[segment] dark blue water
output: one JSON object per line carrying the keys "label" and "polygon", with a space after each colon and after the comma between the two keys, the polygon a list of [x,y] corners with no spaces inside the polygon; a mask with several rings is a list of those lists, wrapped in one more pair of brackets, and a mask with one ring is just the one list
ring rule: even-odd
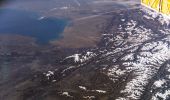
{"label": "dark blue water", "polygon": [[63,35],[61,35],[64,29],[67,24],[67,20],[65,19],[47,18],[41,19],[43,20],[37,20],[42,16],[38,14],[33,12],[22,11],[18,10],[4,9],[0,9],[0,34],[14,34],[26,36],[33,37],[37,40],[38,43],[47,43],[51,40],[57,39],[61,37]]}

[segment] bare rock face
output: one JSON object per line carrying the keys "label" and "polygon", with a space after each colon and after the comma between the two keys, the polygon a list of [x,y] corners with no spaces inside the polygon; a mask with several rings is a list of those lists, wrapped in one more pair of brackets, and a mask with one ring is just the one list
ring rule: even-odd
{"label": "bare rock face", "polygon": [[[36,56],[32,55],[35,62],[30,63],[30,62],[25,65],[30,66],[37,66],[35,67],[30,67],[33,69],[28,69],[31,73],[26,74],[24,79],[19,80],[21,77],[17,77],[19,85],[13,84],[14,88],[3,94],[9,94],[9,96],[2,96],[3,100],[169,100],[170,98],[170,53],[170,33],[169,26],[162,25],[160,21],[160,16],[153,18],[145,12],[140,9],[135,9],[114,13],[113,14],[113,18],[109,20],[102,34],[102,38],[100,42],[96,48],[81,49],[71,50],[58,48],[49,50],[44,50]],[[11,99],[11,97],[15,97],[17,99]]]}

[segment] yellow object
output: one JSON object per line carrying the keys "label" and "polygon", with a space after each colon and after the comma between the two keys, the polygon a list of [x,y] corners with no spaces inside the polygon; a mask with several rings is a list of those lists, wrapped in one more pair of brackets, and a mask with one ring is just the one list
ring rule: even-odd
{"label": "yellow object", "polygon": [[155,10],[163,14],[170,16],[170,0],[141,0],[141,3],[146,6],[153,9],[154,10]]}

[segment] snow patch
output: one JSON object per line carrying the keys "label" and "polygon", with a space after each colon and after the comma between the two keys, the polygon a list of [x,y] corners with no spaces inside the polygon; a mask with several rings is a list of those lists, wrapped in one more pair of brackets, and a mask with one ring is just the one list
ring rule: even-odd
{"label": "snow patch", "polygon": [[162,87],[163,83],[164,85],[166,81],[163,79],[161,80],[157,80],[159,81],[154,82],[154,86],[158,87]]}
{"label": "snow patch", "polygon": [[46,75],[47,79],[51,79],[49,78],[54,75],[54,72],[53,71],[49,71],[46,73],[42,73]]}
{"label": "snow patch", "polygon": [[90,100],[95,99],[95,96],[85,96],[82,98]]}
{"label": "snow patch", "polygon": [[97,92],[102,93],[106,93],[106,91],[100,90],[94,90]]}
{"label": "snow patch", "polygon": [[163,99],[161,100],[167,100],[167,97],[170,96],[170,90],[166,90],[164,93],[160,93],[160,92],[156,94],[153,98],[153,100],[159,100],[157,98],[159,97]]}
{"label": "snow patch", "polygon": [[87,90],[86,87],[82,86],[79,86],[79,88],[83,90]]}
{"label": "snow patch", "polygon": [[124,20],[126,19],[121,19],[122,22],[126,21]]}
{"label": "snow patch", "polygon": [[63,92],[62,95],[69,97],[74,97],[72,96],[67,92]]}
{"label": "snow patch", "polygon": [[78,62],[82,63],[92,58],[93,57],[97,56],[96,55],[95,53],[91,52],[87,51],[89,52],[87,52],[84,54],[75,54],[71,56],[66,57],[65,59],[72,58],[73,58],[75,63],[79,63]]}

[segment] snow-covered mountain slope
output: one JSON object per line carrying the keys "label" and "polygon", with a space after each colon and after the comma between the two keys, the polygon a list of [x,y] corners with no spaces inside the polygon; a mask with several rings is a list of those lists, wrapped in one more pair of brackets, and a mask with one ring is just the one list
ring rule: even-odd
{"label": "snow-covered mountain slope", "polygon": [[[42,75],[36,76],[35,80],[36,79],[48,83],[47,87],[58,87],[54,89],[57,93],[57,98],[61,98],[58,100],[170,100],[170,69],[170,29],[168,25],[169,24],[163,25],[160,17],[154,17],[148,14],[141,9],[135,9],[133,10],[128,10],[113,14],[113,18],[109,21],[105,28],[103,32],[102,38],[97,48],[82,50],[78,53],[71,55],[67,57],[61,61],[63,67],[59,70],[56,66],[56,70],[47,72]],[[53,92],[49,89],[46,89],[47,94]]]}

